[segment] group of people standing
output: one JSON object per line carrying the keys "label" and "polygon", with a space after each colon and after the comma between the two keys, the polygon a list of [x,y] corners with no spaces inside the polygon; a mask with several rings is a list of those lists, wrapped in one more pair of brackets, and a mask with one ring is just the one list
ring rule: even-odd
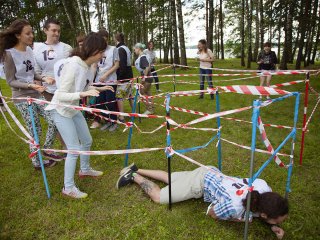
{"label": "group of people standing", "polygon": [[[133,73],[131,65],[131,52],[125,44],[123,33],[116,33],[114,37],[116,46],[108,45],[109,35],[107,31],[102,29],[97,32],[77,37],[78,46],[74,49],[69,45],[60,41],[61,27],[59,22],[55,19],[49,19],[45,21],[43,30],[46,35],[46,42],[33,42],[34,38],[32,27],[28,21],[23,19],[17,19],[8,28],[0,33],[0,58],[4,65],[6,81],[12,90],[12,95],[15,106],[21,115],[31,136],[34,137],[32,125],[32,116],[35,121],[36,132],[40,136],[42,131],[40,120],[40,116],[46,120],[48,127],[43,148],[47,149],[51,148],[57,136],[64,149],[81,151],[90,150],[92,140],[86,120],[80,111],[65,107],[64,105],[78,105],[81,99],[92,98],[96,107],[113,111],[124,112],[123,99],[129,99],[132,106],[131,93]],[[58,154],[43,151],[41,155],[45,156],[44,167],[53,167],[59,161],[65,159],[64,183],[63,193],[74,198],[82,198],[88,196],[76,187],[74,180],[77,159],[80,155],[80,177],[94,177],[101,176],[103,172],[92,169],[89,163],[89,156],[79,154]],[[155,55],[153,51],[153,44],[151,40],[147,55],[144,51],[145,45],[136,43],[134,51],[138,54],[136,65],[141,75],[146,77],[141,80],[142,87],[141,94],[150,94],[152,64],[155,62]],[[116,121],[108,121],[109,119],[114,120],[125,121],[123,117],[110,114],[110,116],[102,115],[107,121],[102,125],[101,130],[113,131],[117,129]],[[33,167],[37,170],[41,169],[39,155],[35,154],[32,158]],[[49,101],[49,105],[38,104],[25,100],[29,97]],[[153,103],[146,103],[147,109],[145,113],[149,114],[153,113]],[[98,116],[90,127],[96,128],[100,124],[101,120]],[[37,150],[36,145],[30,144],[30,152],[34,154]],[[33,110],[31,115],[29,111],[29,104]]]}

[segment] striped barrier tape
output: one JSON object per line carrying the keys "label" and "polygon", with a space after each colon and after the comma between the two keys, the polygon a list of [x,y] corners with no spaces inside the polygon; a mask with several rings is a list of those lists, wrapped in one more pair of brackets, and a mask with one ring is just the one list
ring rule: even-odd
{"label": "striped barrier tape", "polygon": [[40,149],[47,152],[49,152],[47,153],[54,152],[65,153],[81,155],[113,155],[130,154],[147,152],[163,150],[166,149],[161,147],[162,148],[150,148],[134,149],[116,150],[110,150],[92,151],[87,151],[69,150],[50,149]]}
{"label": "striped barrier tape", "polygon": [[[309,70],[254,70],[244,69],[246,70],[240,69],[231,69],[213,68],[202,68],[205,69],[214,70],[218,71],[235,72],[254,72],[258,73],[263,72],[267,72],[271,73],[278,72],[298,72],[301,74],[309,72],[315,72],[319,71],[319,69],[311,70],[307,69]],[[192,68],[199,69],[200,67],[193,66],[189,66],[178,64],[173,64],[173,65],[185,68]]]}
{"label": "striped barrier tape", "polygon": [[216,87],[226,92],[231,92],[243,94],[256,95],[285,95],[291,93],[289,92],[284,90],[272,88],[270,87],[257,86],[243,85],[234,85],[230,86],[226,86],[222,87],[223,86]]}
{"label": "striped barrier tape", "polygon": [[[251,151],[251,147],[239,144],[236,143],[231,141],[224,138],[220,138],[220,140],[221,140],[228,143],[233,145],[236,146],[237,146],[244,149],[249,150]],[[271,153],[270,152],[265,150],[259,149],[256,148],[255,151],[261,153],[263,153],[271,155],[273,154]],[[278,155],[290,157],[291,155],[280,153],[275,154]]]}
{"label": "striped barrier tape", "polygon": [[[258,126],[262,139],[263,142],[266,147],[270,153],[271,155],[275,152],[273,147],[268,138],[267,139],[266,131],[265,131],[260,115],[258,118]],[[281,167],[287,167],[285,168],[289,167],[285,165],[280,159],[277,155],[274,158],[275,161],[277,165]]]}
{"label": "striped barrier tape", "polygon": [[304,130],[305,132],[307,129],[308,125],[311,120],[312,117],[315,112],[315,111],[317,108],[320,102],[320,97],[319,97],[317,102],[310,115],[305,125]]}
{"label": "striped barrier tape", "polygon": [[293,85],[303,82],[305,82],[305,80],[298,80],[289,82],[284,83],[276,84],[270,86],[271,88],[275,88],[280,87]]}
{"label": "striped barrier tape", "polygon": [[[232,181],[234,182],[236,181],[232,178],[224,174],[218,170],[216,170],[207,166],[196,161],[191,158],[177,152],[170,147],[166,149],[166,152],[169,152],[169,154],[174,155],[176,155],[194,164],[204,168],[211,172],[212,172],[216,175],[221,177]],[[246,185],[245,185],[240,188],[241,189],[236,190],[236,194],[239,196],[243,195],[245,192],[246,191],[253,191],[253,186],[251,187],[246,187]]]}

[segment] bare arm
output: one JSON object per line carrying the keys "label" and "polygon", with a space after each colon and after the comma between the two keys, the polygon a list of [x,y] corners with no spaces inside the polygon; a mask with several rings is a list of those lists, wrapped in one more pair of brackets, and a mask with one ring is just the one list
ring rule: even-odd
{"label": "bare arm", "polygon": [[[113,66],[105,73],[100,77],[100,81],[104,82],[106,78],[114,72],[119,68],[119,61],[115,61]],[[111,80],[115,80],[117,79],[113,79]]]}

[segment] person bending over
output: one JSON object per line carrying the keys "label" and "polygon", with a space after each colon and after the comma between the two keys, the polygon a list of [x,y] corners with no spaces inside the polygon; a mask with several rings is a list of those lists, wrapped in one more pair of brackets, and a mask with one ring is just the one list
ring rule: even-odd
{"label": "person bending over", "polygon": [[[194,198],[204,198],[205,202],[211,203],[206,214],[215,219],[245,222],[246,210],[246,206],[248,198],[248,178],[238,178],[225,175],[216,168],[211,166],[207,167],[201,167],[191,171],[175,172],[171,174],[171,195],[172,203],[179,202]],[[253,217],[258,217],[271,226],[271,229],[279,239],[282,239],[285,230],[276,225],[283,222],[288,217],[288,201],[277,193],[272,192],[272,190],[264,180],[260,179],[256,179],[252,184],[253,190],[251,194],[250,217],[251,222]],[[169,204],[169,186],[162,188],[146,178],[146,177],[163,182],[168,184],[168,173],[161,170],[153,170],[139,169],[134,163],[129,166],[121,170],[119,178],[116,185],[118,189],[127,185],[133,182],[138,184],[151,199],[156,203],[165,204]]]}

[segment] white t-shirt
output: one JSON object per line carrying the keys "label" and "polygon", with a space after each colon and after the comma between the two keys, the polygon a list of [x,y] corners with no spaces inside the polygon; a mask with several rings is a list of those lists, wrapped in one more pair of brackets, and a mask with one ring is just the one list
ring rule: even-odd
{"label": "white t-shirt", "polygon": [[[49,110],[56,109],[57,112],[63,116],[71,118],[79,111],[67,107],[54,105],[57,104],[61,104],[78,106],[80,98],[80,93],[88,89],[89,86],[93,84],[94,73],[90,67],[82,60],[78,56],[75,56],[65,59],[60,71],[60,77],[58,77],[58,88],[54,94],[52,101],[46,109]],[[58,67],[59,62],[56,66]]]}
{"label": "white t-shirt", "polygon": [[15,76],[16,80],[27,83],[33,83],[34,79],[35,69],[34,71],[35,61],[32,49],[28,46],[25,51],[20,51],[14,48],[12,48],[7,50],[5,50],[10,52],[15,65],[16,71]]}
{"label": "white t-shirt", "polygon": [[[240,178],[232,177],[221,174],[215,174],[210,171],[205,175],[204,188],[204,201],[213,203],[215,213],[219,219],[229,220],[230,219],[234,219],[243,220],[245,216],[245,208],[243,207],[242,200],[245,199],[248,192],[248,178]],[[257,191],[261,194],[265,192],[271,192],[272,190],[263,179],[257,179],[252,183],[253,190]],[[214,170],[219,171],[215,167]]]}
{"label": "white t-shirt", "polygon": [[[98,64],[98,70],[95,82],[99,82],[100,77],[104,75],[104,73],[105,73],[113,67],[116,61],[120,61],[118,50],[116,47],[108,45],[104,53],[104,56]],[[116,84],[117,78],[116,70],[106,78],[105,83],[108,85],[112,85]]]}
{"label": "white t-shirt", "polygon": [[214,56],[211,50],[209,49],[208,48],[206,54],[203,50],[199,55],[200,64],[200,68],[212,68],[212,62],[204,62],[200,60],[211,58],[212,60],[214,57]]}
{"label": "white t-shirt", "polygon": [[[45,43],[39,42],[35,42],[33,51],[35,56],[36,64],[35,68],[36,72],[37,73],[43,76],[55,77],[54,76],[54,65],[58,60],[67,58],[72,50],[71,46],[62,42],[53,45],[49,45]],[[56,85],[55,84],[51,85],[46,84],[44,81],[43,85],[47,87],[46,91],[53,94],[54,93],[56,89]]]}

